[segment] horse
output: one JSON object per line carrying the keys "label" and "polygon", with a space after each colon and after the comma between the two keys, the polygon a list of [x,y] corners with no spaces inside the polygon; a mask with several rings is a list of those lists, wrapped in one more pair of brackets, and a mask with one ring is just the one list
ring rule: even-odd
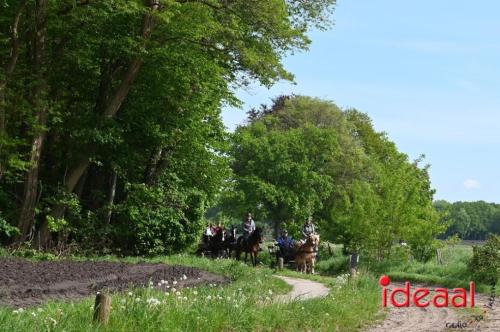
{"label": "horse", "polygon": [[220,257],[220,252],[222,251],[226,253],[225,249],[226,231],[223,229],[221,229],[213,235],[209,240],[209,249],[211,253],[211,258],[216,258]]}
{"label": "horse", "polygon": [[319,245],[320,239],[319,235],[315,234],[310,234],[306,240],[303,244],[298,246],[296,255],[295,260],[297,267],[297,271],[303,273],[309,273],[314,274],[314,268],[316,259],[316,255],[315,248]]}
{"label": "horse", "polygon": [[226,257],[230,258],[233,250],[236,250],[237,244],[237,230],[236,226],[232,225],[229,232],[226,233],[224,244],[224,248],[226,256]]}
{"label": "horse", "polygon": [[237,260],[241,260],[240,259],[241,252],[245,252],[245,262],[247,262],[248,254],[251,254],[252,263],[254,267],[257,265],[257,256],[260,249],[260,245],[263,241],[262,230],[258,227],[248,236],[246,243],[245,242],[243,236],[240,236],[237,241],[236,250],[236,256]]}

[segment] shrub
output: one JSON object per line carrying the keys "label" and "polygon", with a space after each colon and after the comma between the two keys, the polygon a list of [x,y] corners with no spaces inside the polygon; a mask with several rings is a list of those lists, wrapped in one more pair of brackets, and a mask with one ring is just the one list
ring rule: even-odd
{"label": "shrub", "polygon": [[132,248],[136,254],[156,255],[177,252],[181,252],[198,239],[203,223],[203,216],[205,199],[203,194],[196,190],[180,190],[175,184],[170,186],[160,185],[152,187],[141,184],[129,185],[127,198],[118,208],[118,218],[123,231],[117,234],[124,234],[121,243]]}
{"label": "shrub", "polygon": [[500,236],[491,235],[483,246],[473,246],[473,255],[468,265],[469,270],[475,279],[475,281],[487,283],[492,285],[496,284],[500,275]]}

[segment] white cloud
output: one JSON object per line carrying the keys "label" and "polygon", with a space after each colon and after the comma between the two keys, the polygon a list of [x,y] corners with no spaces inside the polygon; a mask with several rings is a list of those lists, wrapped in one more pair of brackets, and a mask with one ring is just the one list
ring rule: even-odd
{"label": "white cloud", "polygon": [[480,187],[480,183],[477,180],[473,179],[466,179],[463,184],[466,189],[470,190],[472,189],[476,189]]}

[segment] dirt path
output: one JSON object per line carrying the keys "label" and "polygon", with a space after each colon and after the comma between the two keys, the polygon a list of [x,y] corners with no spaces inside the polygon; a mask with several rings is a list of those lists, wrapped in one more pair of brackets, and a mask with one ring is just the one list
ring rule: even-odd
{"label": "dirt path", "polygon": [[[467,331],[491,331],[500,332],[500,305],[497,300],[492,310],[485,308],[484,305],[488,303],[488,296],[475,293],[476,308],[483,310],[483,321],[476,321],[474,317],[470,317],[470,312],[456,310],[452,308],[438,308],[431,306],[424,308],[420,308],[413,306],[406,308],[390,308],[387,318],[379,324],[368,329],[367,332],[381,332],[385,331],[398,332],[414,331],[416,332]],[[404,287],[403,283],[392,282],[388,289],[392,289],[396,287]],[[456,328],[447,328],[446,323],[455,324]],[[416,284],[412,284],[412,288],[423,287],[423,285]],[[434,290],[435,287],[424,286]],[[460,321],[462,327],[457,327]],[[399,299],[400,303],[404,300]]]}
{"label": "dirt path", "polygon": [[329,289],[321,283],[312,281],[310,280],[295,278],[280,276],[275,276],[293,287],[291,291],[288,294],[277,296],[275,301],[284,303],[289,302],[296,300],[304,300],[321,297],[328,295]]}

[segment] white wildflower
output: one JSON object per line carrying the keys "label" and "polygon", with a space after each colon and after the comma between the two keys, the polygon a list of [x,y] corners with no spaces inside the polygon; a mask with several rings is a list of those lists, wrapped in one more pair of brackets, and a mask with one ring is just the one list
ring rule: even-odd
{"label": "white wildflower", "polygon": [[195,295],[198,295],[198,292],[197,291],[193,291],[194,296]]}
{"label": "white wildflower", "polygon": [[152,306],[156,306],[162,303],[157,299],[155,298],[148,298],[150,299],[146,299],[148,300],[146,301],[148,305]]}
{"label": "white wildflower", "polygon": [[128,292],[128,296],[133,296],[133,294],[130,290],[130,292]]}
{"label": "white wildflower", "polygon": [[273,293],[271,289],[268,290],[269,295],[272,295]]}
{"label": "white wildflower", "polygon": [[175,279],[173,282],[173,285],[176,285],[177,283],[177,281]]}

